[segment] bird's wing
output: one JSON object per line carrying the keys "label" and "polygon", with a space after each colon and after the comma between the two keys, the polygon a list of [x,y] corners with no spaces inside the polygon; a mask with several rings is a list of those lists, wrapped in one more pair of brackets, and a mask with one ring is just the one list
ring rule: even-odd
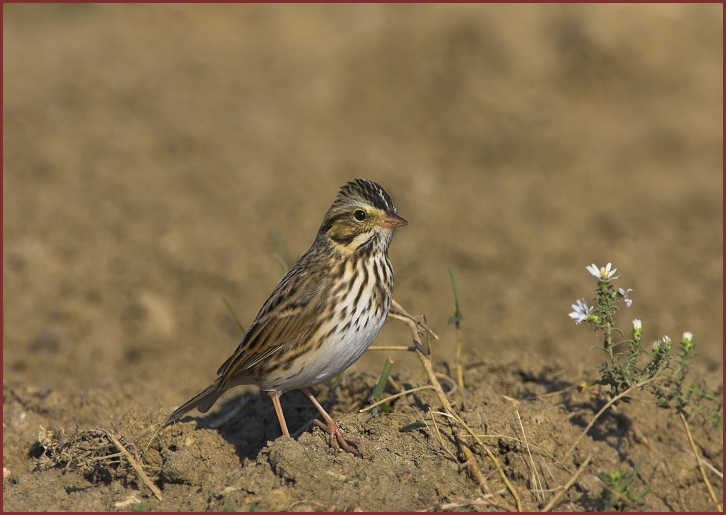
{"label": "bird's wing", "polygon": [[301,339],[319,324],[319,317],[312,315],[317,311],[316,307],[321,296],[317,295],[325,275],[307,270],[304,263],[298,262],[277,286],[261,309],[253,323],[241,340],[233,354],[218,370],[220,390],[228,384],[232,385],[241,384],[237,379],[249,372],[254,367],[289,345]]}

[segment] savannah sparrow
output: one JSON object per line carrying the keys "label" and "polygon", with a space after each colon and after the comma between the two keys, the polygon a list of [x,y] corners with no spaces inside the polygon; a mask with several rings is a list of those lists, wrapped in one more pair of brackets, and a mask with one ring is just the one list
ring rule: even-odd
{"label": "savannah sparrow", "polygon": [[356,179],[342,186],[335,200],[325,215],[312,246],[289,271],[273,291],[242,338],[232,356],[220,366],[215,381],[168,416],[162,427],[194,408],[206,413],[226,390],[244,384],[258,385],[271,396],[283,434],[290,437],[279,399],[286,390],[301,389],[327,422],[314,421],[330,434],[331,443],[335,437],[342,449],[357,455],[361,454],[343,436],[335,422],[315,398],[308,388],[338,375],[354,363],[374,341],[387,317],[392,304],[393,270],[387,254],[394,229],[409,224],[396,211],[390,197],[381,186],[367,179]]}

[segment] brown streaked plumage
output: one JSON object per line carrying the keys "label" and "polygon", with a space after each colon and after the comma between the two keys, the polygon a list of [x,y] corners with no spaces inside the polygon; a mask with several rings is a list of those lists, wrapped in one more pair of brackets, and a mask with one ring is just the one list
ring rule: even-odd
{"label": "brown streaked plumage", "polygon": [[262,307],[230,358],[218,369],[215,381],[168,416],[162,427],[195,407],[205,413],[226,390],[242,384],[255,384],[270,394],[284,435],[289,435],[279,398],[286,391],[300,388],[313,403],[326,421],[322,425],[343,449],[360,456],[359,452],[347,442],[334,421],[316,400],[308,388],[336,376],[355,362],[375,339],[387,316],[392,302],[393,271],[387,255],[394,229],[409,223],[398,215],[389,195],[375,182],[365,179],[357,179],[344,185],[324,217],[312,246],[285,275]]}

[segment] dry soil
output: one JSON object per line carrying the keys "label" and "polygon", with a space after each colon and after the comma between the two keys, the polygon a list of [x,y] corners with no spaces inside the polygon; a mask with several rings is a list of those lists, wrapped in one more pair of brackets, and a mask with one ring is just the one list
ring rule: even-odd
{"label": "dry soil", "polygon": [[[206,417],[194,412],[149,443],[152,433],[171,409],[208,384],[241,335],[224,300],[247,326],[288,265],[306,250],[340,185],[357,176],[382,183],[410,225],[397,231],[391,250],[398,301],[442,335],[432,346],[436,372],[455,377],[455,331],[446,321],[455,309],[446,265],[456,274],[461,309],[465,389],[456,389],[442,376],[452,404],[500,464],[527,511],[542,509],[591,455],[590,463],[553,509],[563,511],[604,510],[613,499],[597,474],[639,468],[631,486],[636,493],[649,488],[639,509],[685,511],[714,509],[679,420],[658,408],[647,393],[602,418],[569,456],[565,454],[602,404],[595,391],[576,388],[595,374],[600,336],[567,318],[576,298],[592,299],[595,284],[584,266],[612,262],[635,303],[621,310],[618,321],[627,334],[632,318],[642,319],[647,342],[692,331],[700,351],[691,373],[721,397],[723,366],[723,5],[3,5],[3,501],[5,510],[495,510],[515,504],[484,448],[474,444],[469,464],[458,441],[473,442],[441,413],[442,405],[430,389],[396,399],[390,413],[358,413],[366,407],[386,356],[394,359],[393,378],[404,389],[428,383],[414,353],[370,351],[338,380],[315,390],[346,433],[358,439],[363,459],[329,449],[321,430],[305,426],[317,413],[299,391],[282,397],[290,427],[304,429],[297,440],[282,438],[270,401],[253,388],[231,391]],[[722,497],[723,433],[692,418],[691,429],[719,501]],[[164,497],[159,501],[108,440],[109,433],[120,439]],[[53,434],[79,455],[55,466],[41,443]],[[396,321],[387,323],[376,342],[381,345],[410,345],[408,329]],[[239,412],[214,428],[234,408]]]}

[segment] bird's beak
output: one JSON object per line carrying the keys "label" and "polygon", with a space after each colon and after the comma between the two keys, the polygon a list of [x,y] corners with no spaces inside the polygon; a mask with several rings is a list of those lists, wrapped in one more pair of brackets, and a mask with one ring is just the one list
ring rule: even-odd
{"label": "bird's beak", "polygon": [[380,224],[381,227],[387,229],[394,229],[403,226],[408,225],[407,221],[392,211],[387,213],[383,219]]}

